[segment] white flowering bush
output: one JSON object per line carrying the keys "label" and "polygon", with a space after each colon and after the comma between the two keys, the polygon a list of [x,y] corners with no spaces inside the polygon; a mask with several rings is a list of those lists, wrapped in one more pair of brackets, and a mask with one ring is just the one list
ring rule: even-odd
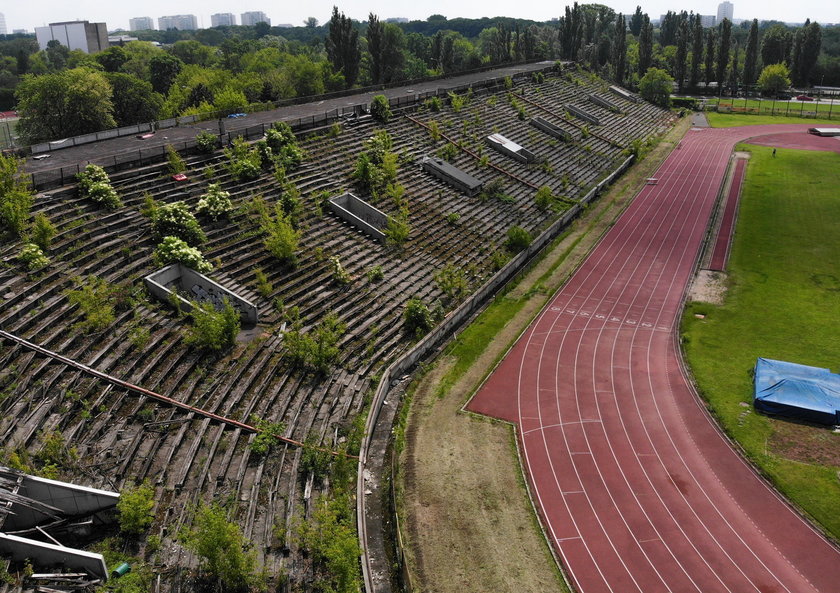
{"label": "white flowering bush", "polygon": [[88,198],[110,209],[115,209],[122,206],[122,202],[117,193],[111,186],[109,177],[102,167],[94,164],[88,164],[82,172],[77,175],[79,192],[82,197]]}
{"label": "white flowering bush", "polygon": [[191,246],[196,246],[206,241],[206,237],[194,215],[188,209],[187,205],[181,201],[174,203],[161,205],[154,210],[152,217],[152,236],[155,241],[162,241],[164,237],[174,236],[181,239]]}
{"label": "white flowering bush", "polygon": [[26,266],[29,271],[33,271],[41,268],[49,264],[50,262],[49,258],[45,255],[39,246],[33,243],[26,243],[23,247],[18,255],[17,259]]}
{"label": "white flowering bush", "polygon": [[180,238],[172,236],[166,236],[156,249],[154,256],[155,263],[161,266],[176,263],[180,263],[200,273],[206,273],[212,271],[213,267],[204,257],[200,250],[190,246]]}
{"label": "white flowering bush", "polygon": [[229,192],[221,189],[219,184],[212,183],[208,185],[207,193],[199,200],[196,211],[200,215],[206,215],[212,218],[214,221],[223,216],[225,216],[234,209]]}

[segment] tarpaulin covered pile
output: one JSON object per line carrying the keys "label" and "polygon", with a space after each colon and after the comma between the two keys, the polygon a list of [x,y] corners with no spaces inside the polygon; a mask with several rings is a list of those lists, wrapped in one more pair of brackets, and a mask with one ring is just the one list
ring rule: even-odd
{"label": "tarpaulin covered pile", "polygon": [[840,375],[831,373],[830,370],[793,363],[762,358],[758,358],[755,369],[755,378],[754,407],[759,410],[769,414],[788,416],[812,422],[827,424],[840,424]]}

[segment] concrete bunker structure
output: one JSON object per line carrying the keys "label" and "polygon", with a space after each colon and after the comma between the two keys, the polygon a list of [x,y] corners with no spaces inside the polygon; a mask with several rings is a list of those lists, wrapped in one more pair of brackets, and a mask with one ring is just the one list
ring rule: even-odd
{"label": "concrete bunker structure", "polygon": [[[58,566],[75,571],[84,571],[104,581],[109,577],[103,555],[61,545],[47,530],[69,521],[95,517],[100,513],[115,507],[120,496],[116,493],[29,475],[7,467],[0,466],[0,553],[16,562],[21,562],[29,559],[36,567],[45,568]],[[33,537],[46,538],[49,542],[31,538],[30,533]],[[95,528],[92,520],[85,529]]]}
{"label": "concrete bunker structure", "polygon": [[147,288],[152,295],[165,302],[170,303],[172,298],[176,298],[182,310],[188,312],[193,309],[193,302],[204,303],[211,303],[218,309],[222,308],[225,297],[239,313],[243,322],[252,325],[256,324],[258,320],[258,309],[254,304],[215,282],[206,276],[180,263],[176,263],[165,267],[145,277],[144,282]]}
{"label": "concrete bunker structure", "polygon": [[586,122],[595,125],[601,125],[600,119],[580,108],[573,105],[567,105],[567,109],[573,116]]}
{"label": "concrete bunker structure", "polygon": [[387,215],[350,192],[329,199],[328,206],[333,213],[341,219],[378,241],[384,242],[386,237],[383,230],[387,227],[388,219]]}
{"label": "concrete bunker structure", "polygon": [[607,109],[611,111],[616,113],[620,113],[621,109],[617,105],[606,99],[597,95],[593,94],[589,94],[588,97],[589,101],[599,106]]}
{"label": "concrete bunker structure", "polygon": [[539,160],[535,154],[509,139],[498,133],[494,133],[487,137],[486,141],[489,146],[501,153],[522,163],[533,163]]}
{"label": "concrete bunker structure", "polygon": [[556,125],[541,117],[538,116],[531,119],[529,123],[533,126],[551,136],[565,142],[572,142],[573,138],[572,134]]}
{"label": "concrete bunker structure", "polygon": [[643,100],[641,98],[620,87],[612,84],[609,88],[610,91],[620,97],[635,103],[639,103]]}
{"label": "concrete bunker structure", "polygon": [[465,172],[446,161],[438,157],[428,156],[424,156],[422,160],[422,167],[426,171],[469,196],[473,196],[479,193],[483,186],[483,182]]}

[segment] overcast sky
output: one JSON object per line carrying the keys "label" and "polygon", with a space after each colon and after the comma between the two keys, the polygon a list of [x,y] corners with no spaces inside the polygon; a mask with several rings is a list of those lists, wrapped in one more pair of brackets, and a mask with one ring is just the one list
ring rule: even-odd
{"label": "overcast sky", "polygon": [[[229,12],[238,15],[245,11],[264,11],[274,24],[287,23],[299,26],[306,17],[313,16],[323,23],[329,20],[333,4],[353,19],[365,20],[371,10],[381,18],[404,17],[411,19],[424,19],[435,13],[451,18],[459,17],[508,16],[543,21],[559,16],[566,3],[546,0],[533,0],[521,3],[498,0],[469,0],[458,2],[447,0],[427,0],[423,2],[409,2],[402,0],[312,0],[306,2],[269,2],[265,0],[155,0],[131,1],[76,0],[72,1],[45,0],[2,0],[0,10],[4,14],[8,31],[19,28],[33,32],[35,27],[58,21],[81,20],[106,23],[110,31],[119,28],[128,29],[129,17],[150,16],[156,23],[159,16],[178,14],[195,14],[201,27],[210,27],[210,14]],[[735,0],[734,5],[734,19],[773,19],[788,22],[802,22],[807,18],[823,23],[840,23],[840,9],[836,0],[799,0],[794,2],[778,0]],[[642,3],[637,0],[601,0],[618,12],[633,13],[637,4],[654,19],[669,10],[684,10],[716,15],[718,2],[713,0],[695,0],[692,4],[670,0],[652,0]]]}

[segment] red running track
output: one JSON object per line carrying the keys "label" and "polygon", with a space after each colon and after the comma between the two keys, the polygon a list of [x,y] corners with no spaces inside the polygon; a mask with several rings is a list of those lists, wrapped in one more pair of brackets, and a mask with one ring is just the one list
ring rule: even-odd
{"label": "red running track", "polygon": [[523,462],[547,534],[576,588],[583,593],[716,593],[837,592],[840,588],[840,552],[796,513],[736,454],[710,417],[684,374],[677,341],[678,314],[735,141],[771,131],[805,130],[806,125],[691,130],[655,175],[660,183],[646,187],[520,339],[470,403],[468,409],[517,423]]}
{"label": "red running track", "polygon": [[731,245],[737,209],[740,197],[741,187],[745,172],[746,159],[737,159],[735,163],[735,169],[732,176],[732,180],[725,204],[723,216],[714,246],[709,269],[717,271],[725,271]]}

